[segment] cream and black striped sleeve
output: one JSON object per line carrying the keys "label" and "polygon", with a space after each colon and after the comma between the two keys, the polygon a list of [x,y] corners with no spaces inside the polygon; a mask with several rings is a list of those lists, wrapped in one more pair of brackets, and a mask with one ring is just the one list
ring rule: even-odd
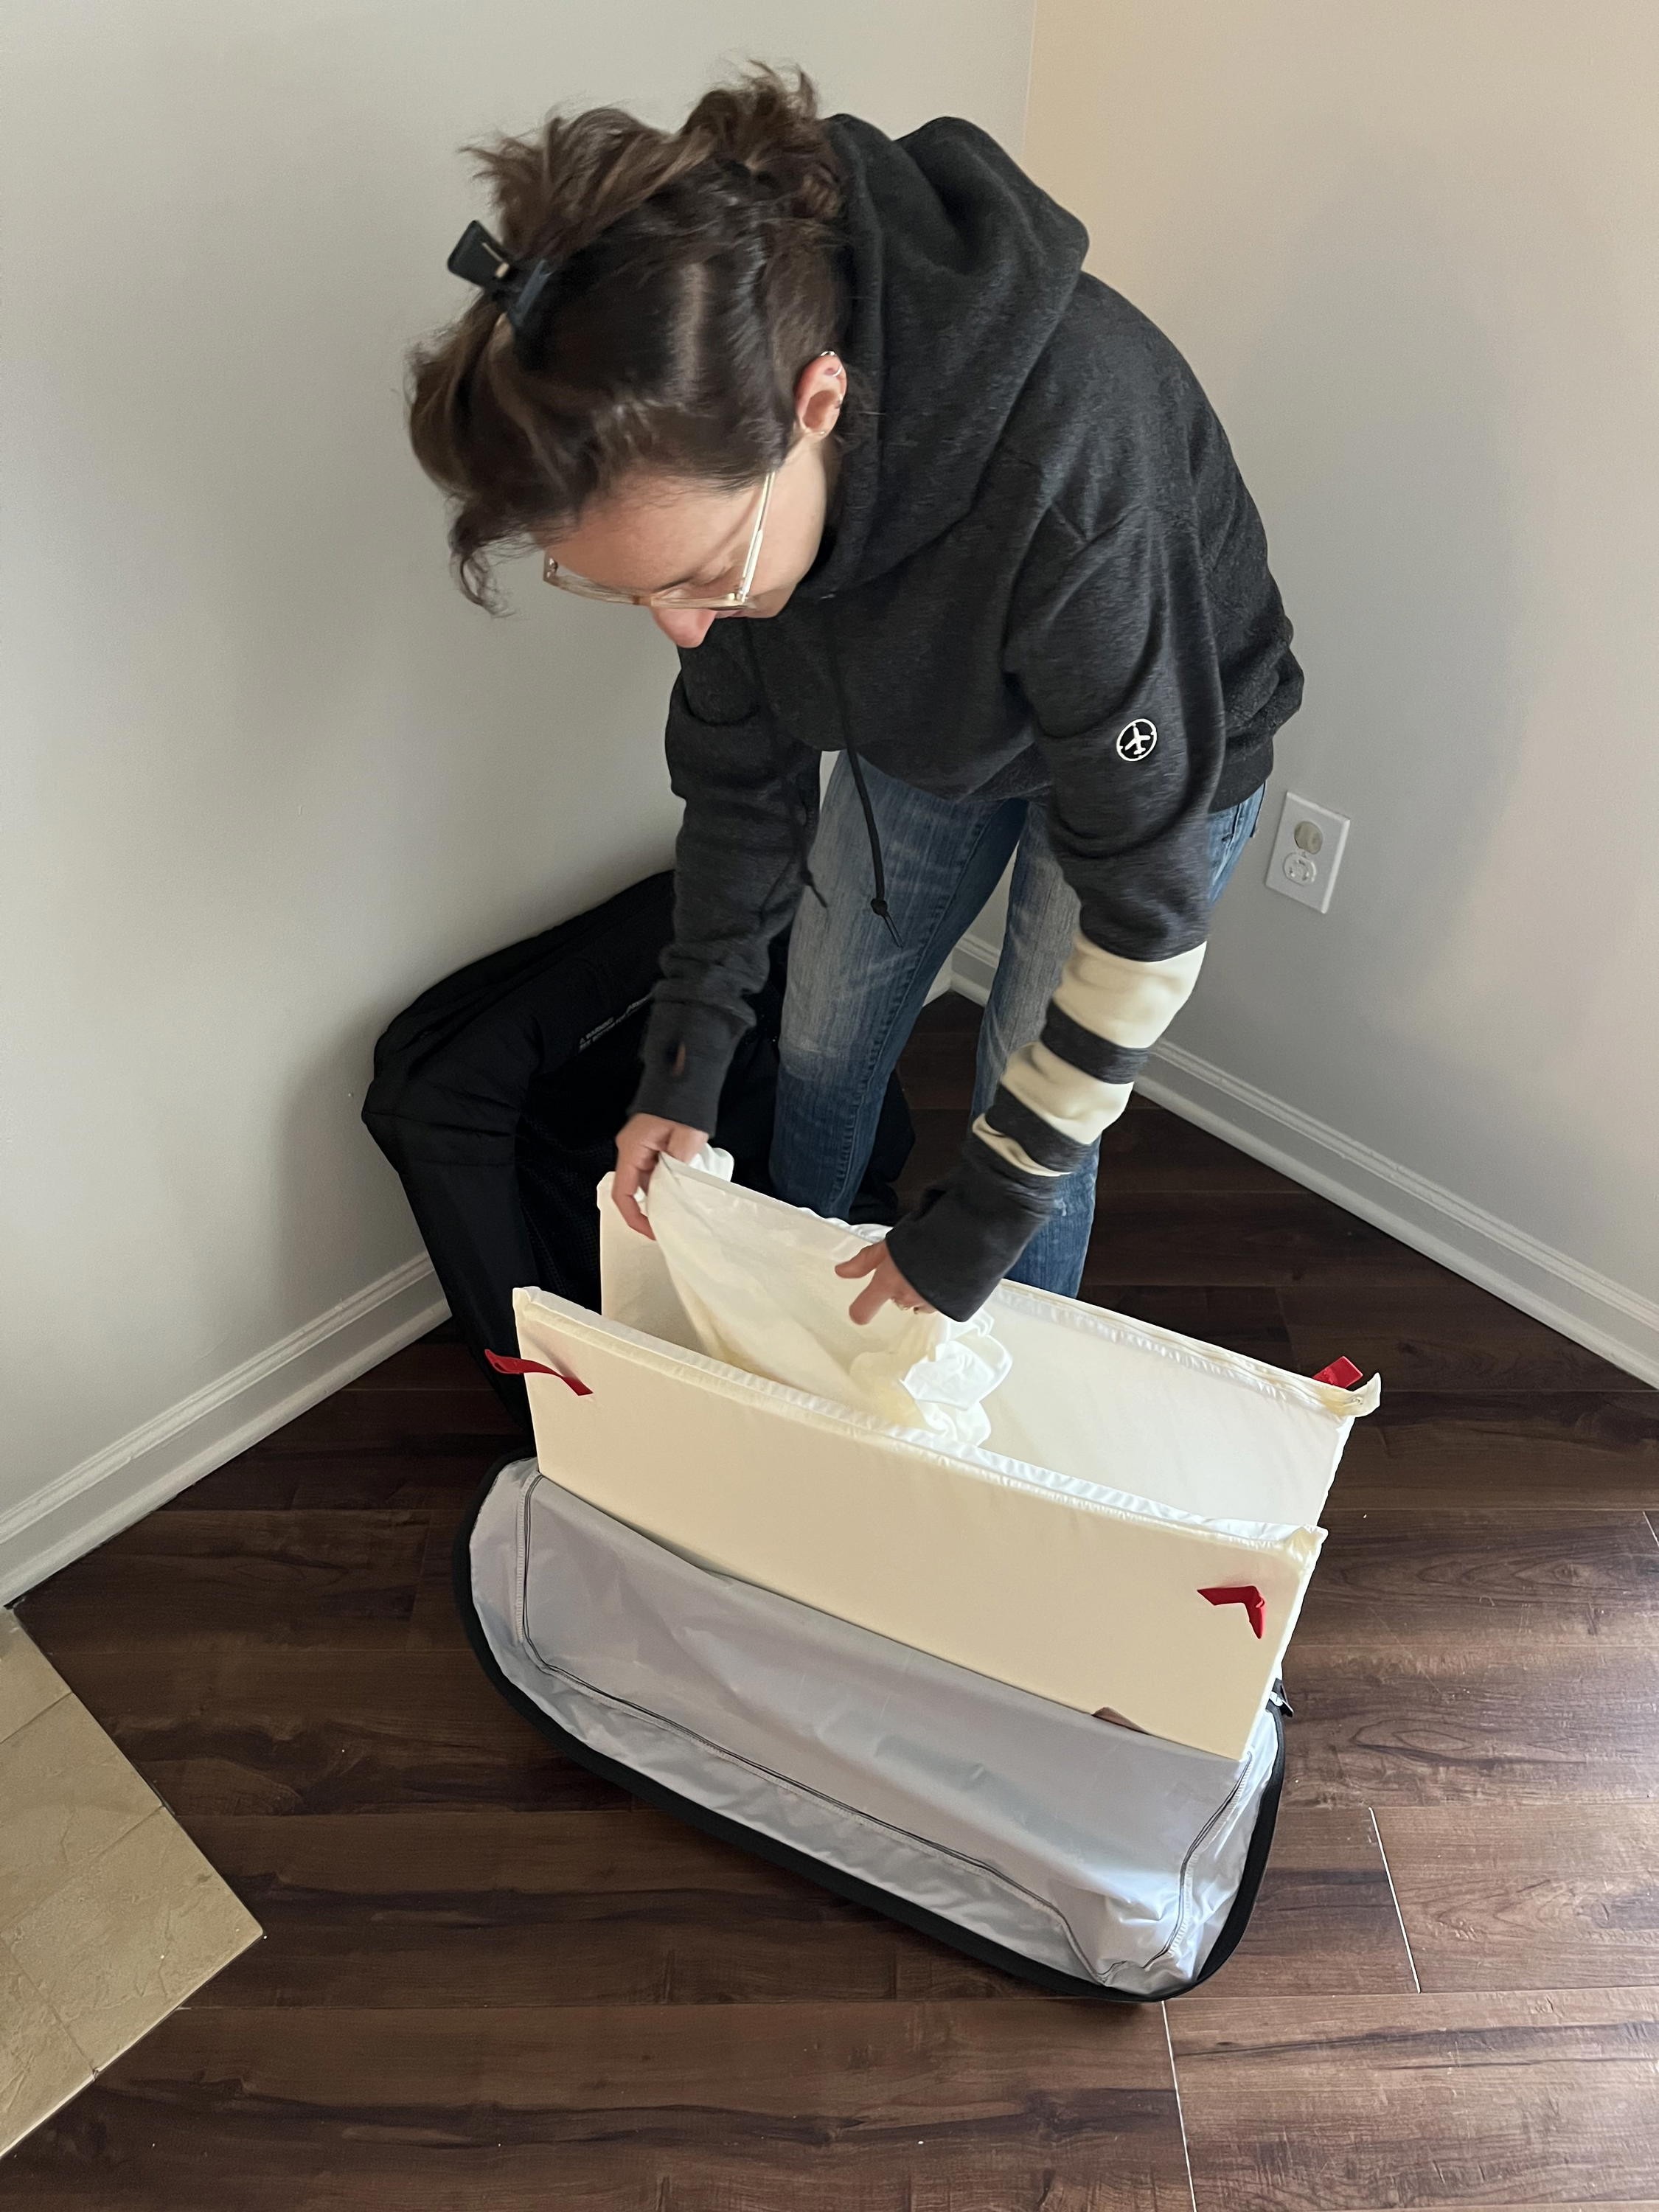
{"label": "cream and black striped sleeve", "polygon": [[1133,962],[1109,952],[1079,933],[1038,1041],[1019,1051],[1008,1065],[990,1109],[973,1124],[973,1134],[1012,1166],[1027,1175],[1060,1176],[1080,1166],[1103,1133],[1122,1113],[1151,1049],[1191,992],[1203,959],[1205,946],[1160,961]]}

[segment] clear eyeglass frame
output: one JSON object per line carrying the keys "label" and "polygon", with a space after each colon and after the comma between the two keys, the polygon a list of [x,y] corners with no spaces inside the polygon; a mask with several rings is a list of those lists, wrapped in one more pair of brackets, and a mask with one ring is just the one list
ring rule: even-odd
{"label": "clear eyeglass frame", "polygon": [[550,553],[544,557],[543,577],[544,583],[594,601],[636,606],[718,611],[743,607],[750,599],[776,470],[769,471],[763,481],[758,510],[737,587],[719,594],[674,587],[656,592],[637,592],[596,583],[560,566]]}

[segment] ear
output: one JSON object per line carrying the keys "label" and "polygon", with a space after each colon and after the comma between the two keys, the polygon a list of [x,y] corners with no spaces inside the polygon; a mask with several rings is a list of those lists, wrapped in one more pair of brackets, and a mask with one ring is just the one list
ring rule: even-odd
{"label": "ear", "polygon": [[805,434],[820,441],[834,428],[846,396],[847,372],[838,355],[828,350],[814,357],[802,371],[797,381],[794,396],[797,418]]}

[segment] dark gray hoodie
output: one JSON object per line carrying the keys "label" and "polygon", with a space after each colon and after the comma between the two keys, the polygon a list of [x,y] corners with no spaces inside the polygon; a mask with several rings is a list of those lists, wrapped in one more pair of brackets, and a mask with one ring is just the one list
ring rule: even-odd
{"label": "dark gray hoodie", "polygon": [[[1206,817],[1255,791],[1271,771],[1273,733],[1298,706],[1303,684],[1259,518],[1215,415],[1176,348],[1124,298],[1081,270],[1087,234],[977,126],[942,118],[899,141],[844,115],[829,125],[843,168],[849,320],[839,349],[854,374],[839,483],[819,558],[775,618],[715,623],[700,647],[682,652],[666,727],[671,780],[686,810],[677,848],[676,924],[651,1014],[635,1108],[706,1129],[775,936],[797,908],[817,807],[821,755],[850,748],[890,776],[945,798],[1047,794],[1052,846],[1080,902],[1083,937],[1127,963],[1159,963],[1202,945],[1209,927]],[[965,1318],[990,1291],[1044,1217],[1065,1146],[989,1146],[973,1135],[952,1182],[891,1234],[890,1249],[913,1285],[942,1310]],[[1064,1042],[1079,1025],[1053,1015],[1044,1040],[1087,1066]],[[1118,742],[1137,720],[1158,733],[1150,754]]]}

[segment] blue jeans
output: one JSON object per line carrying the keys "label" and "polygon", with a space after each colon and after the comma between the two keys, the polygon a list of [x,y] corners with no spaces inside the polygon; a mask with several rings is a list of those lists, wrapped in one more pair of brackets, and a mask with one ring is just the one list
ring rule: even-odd
{"label": "blue jeans", "polygon": [[[1011,1055],[1037,1038],[1077,931],[1079,908],[1048,842],[1043,800],[956,801],[928,795],[864,766],[883,848],[896,942],[871,909],[871,856],[855,790],[844,756],[835,766],[811,854],[811,870],[825,904],[805,896],[792,934],[771,1173],[780,1197],[843,1220],[865,1173],[886,1083],[935,979],[1014,855],[1005,941],[979,1036],[972,1115],[987,1109]],[[1012,1271],[1012,1279],[1073,1297],[1079,1287],[1094,1212],[1098,1146],[1086,1163],[1058,1182],[1053,1213]],[[1219,896],[1255,827],[1262,793],[1211,818],[1212,900]]]}

